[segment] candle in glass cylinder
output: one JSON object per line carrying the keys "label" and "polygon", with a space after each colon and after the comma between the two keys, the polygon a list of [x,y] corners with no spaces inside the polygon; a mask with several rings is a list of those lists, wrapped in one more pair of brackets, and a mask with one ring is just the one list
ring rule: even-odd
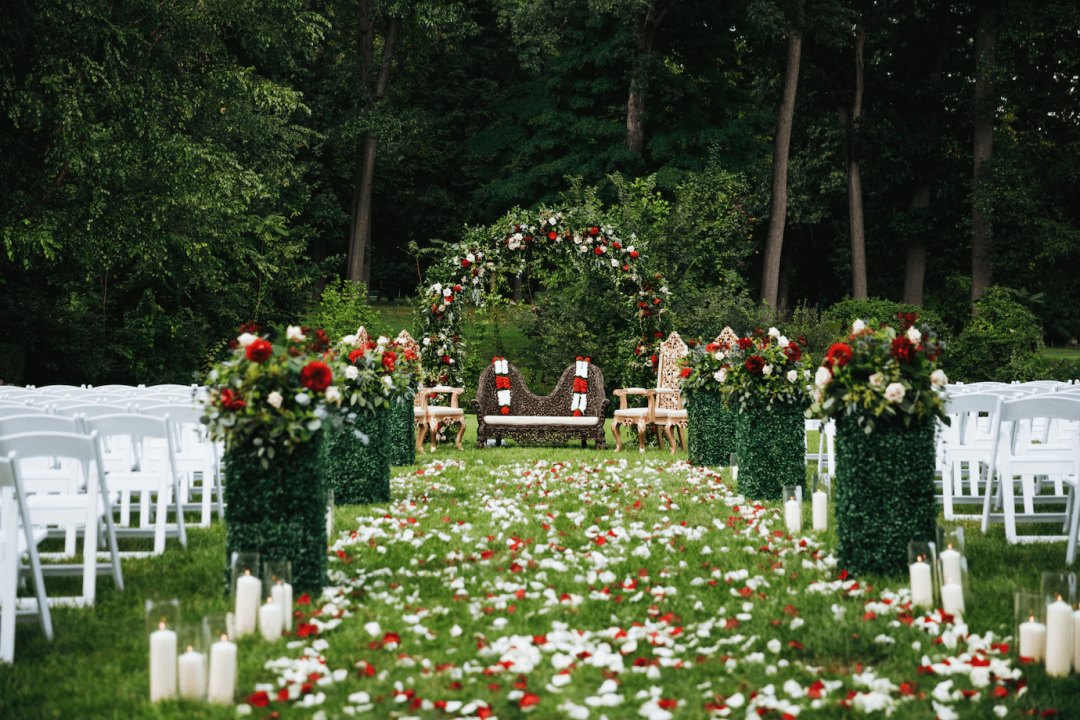
{"label": "candle in glass cylinder", "polygon": [[943,609],[948,614],[957,616],[962,615],[965,609],[963,590],[962,586],[958,583],[950,583],[942,584],[941,590]]}
{"label": "candle in glass cylinder", "polygon": [[272,596],[259,610],[259,628],[264,638],[270,641],[275,641],[281,637],[284,619],[282,607],[274,603]]}
{"label": "candle in glass cylinder", "polygon": [[946,550],[942,551],[940,555],[942,571],[942,584],[955,584],[959,585],[962,583],[961,572],[961,556],[959,552],[953,549],[951,542]]}
{"label": "candle in glass cylinder", "polygon": [[1046,608],[1045,665],[1047,675],[1055,677],[1063,677],[1069,674],[1072,662],[1072,646],[1074,633],[1072,611],[1070,605],[1057,596],[1056,601],[1048,603]]}
{"label": "candle in glass cylinder", "polygon": [[285,631],[289,632],[292,628],[292,585],[280,581],[271,589],[273,603],[282,609],[284,620],[283,626]]}
{"label": "candle in glass cylinder", "polygon": [[192,646],[188,646],[186,652],[180,655],[177,662],[179,695],[184,698],[195,699],[201,699],[206,693],[207,659],[203,653],[195,651]]}
{"label": "candle in glass cylinder", "polygon": [[801,532],[802,528],[802,524],[801,505],[795,497],[791,497],[785,504],[785,520],[788,532],[793,533]]}
{"label": "candle in glass cylinder", "polygon": [[256,628],[256,618],[259,606],[259,602],[262,592],[262,584],[259,579],[251,576],[249,571],[245,571],[245,574],[239,577],[236,584],[236,634],[240,636],[254,632]]}
{"label": "candle in glass cylinder", "polygon": [[927,607],[933,607],[933,585],[930,565],[920,556],[917,561],[909,566],[912,604]]}
{"label": "candle in glass cylinder", "polygon": [[159,623],[159,629],[150,634],[150,688],[151,700],[155,702],[164,699],[176,696],[177,680],[177,636],[175,632],[166,628],[164,620]]}
{"label": "candle in glass cylinder", "polygon": [[234,700],[237,663],[237,646],[228,640],[228,635],[222,635],[220,641],[216,642],[211,646],[209,666],[209,680],[208,699],[212,702],[231,704]]}
{"label": "candle in glass cylinder", "polygon": [[1032,616],[1029,620],[1020,625],[1019,651],[1020,657],[1029,658],[1036,661],[1042,659],[1046,640],[1046,627],[1043,623],[1039,622]]}
{"label": "candle in glass cylinder", "polygon": [[827,518],[828,514],[827,503],[827,495],[823,490],[819,490],[813,493],[812,500],[812,518],[814,530],[823,530],[827,529]]}

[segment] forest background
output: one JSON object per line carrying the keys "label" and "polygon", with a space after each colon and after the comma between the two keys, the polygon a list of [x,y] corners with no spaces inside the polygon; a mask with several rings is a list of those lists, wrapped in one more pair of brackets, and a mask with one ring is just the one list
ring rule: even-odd
{"label": "forest background", "polygon": [[[1070,0],[943,2],[935,0],[172,0],[9,0],[0,11],[0,378],[25,383],[190,382],[219,354],[240,324],[381,322],[356,281],[385,302],[412,297],[440,244],[460,240],[464,225],[491,224],[513,207],[580,207],[649,243],[652,264],[671,281],[670,325],[689,337],[712,338],[726,323],[745,333],[757,324],[776,323],[820,349],[838,333],[837,323],[916,306],[951,342],[946,362],[956,380],[1079,377],[1078,363],[1048,358],[1044,343],[1068,348],[1080,332],[1080,6]],[[498,351],[511,324],[542,383],[579,353],[605,359],[609,386],[628,380],[632,370],[610,349],[632,330],[624,298],[590,277],[566,273],[543,286],[527,275],[508,294],[518,309],[476,318],[476,332]]]}

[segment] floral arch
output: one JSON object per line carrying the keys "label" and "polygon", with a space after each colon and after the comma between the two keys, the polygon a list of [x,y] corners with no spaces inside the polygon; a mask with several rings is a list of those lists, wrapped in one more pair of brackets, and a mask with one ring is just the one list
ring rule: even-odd
{"label": "floral arch", "polygon": [[[614,225],[555,209],[541,208],[534,211],[513,210],[491,226],[465,226],[462,241],[440,245],[432,253],[436,261],[428,269],[425,285],[420,288],[422,360],[427,383],[462,385],[464,348],[458,329],[466,303],[481,308],[505,303],[511,279],[529,269],[529,276],[542,282],[571,267],[575,271],[595,274],[612,282],[626,299],[626,312],[636,317],[636,335],[625,339],[624,348],[639,359],[631,364],[647,367],[656,363],[654,350],[668,324],[665,317],[670,294],[660,274],[650,269],[647,244],[633,235],[624,239]],[[568,356],[574,356],[576,348],[567,348]]]}

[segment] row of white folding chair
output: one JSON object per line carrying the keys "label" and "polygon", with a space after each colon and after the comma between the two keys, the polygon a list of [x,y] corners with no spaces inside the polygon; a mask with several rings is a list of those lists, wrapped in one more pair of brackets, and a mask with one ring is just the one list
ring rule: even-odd
{"label": "row of white folding chair", "polygon": [[[123,579],[107,480],[102,470],[100,444],[96,433],[82,434],[63,432],[30,432],[0,436],[0,456],[15,457],[14,468],[20,477],[31,527],[80,526],[83,532],[83,553],[81,562],[68,561],[61,564],[40,564],[43,576],[82,576],[82,595],[48,598],[49,604],[83,606],[91,604],[95,601],[97,574],[111,574],[118,590],[123,590]],[[35,460],[50,460],[56,457],[64,458],[67,467],[75,471],[74,481],[60,486],[60,491],[56,492],[55,479],[46,479],[43,491],[34,491],[37,481],[23,472],[25,467],[32,466]],[[103,528],[105,532],[109,563],[98,563],[99,532]],[[25,599],[19,603],[29,608],[40,607],[40,599]],[[45,596],[43,588],[39,597]]]}
{"label": "row of white folding chair", "polygon": [[[991,522],[1004,522],[1007,539],[1012,542],[1050,541],[1064,539],[1060,536],[1042,536],[1018,535],[1017,523],[1062,522],[1066,532],[1068,564],[1072,564],[1075,554],[1079,514],[1076,499],[1077,485],[1080,480],[1080,435],[1075,435],[1066,443],[1057,446],[1031,442],[1030,437],[1024,438],[1026,421],[1043,418],[1080,423],[1080,399],[1050,395],[1038,395],[1010,400],[1000,400],[994,415],[994,437],[988,474],[989,485],[983,499],[982,526],[984,533]],[[1036,513],[1034,505],[1046,502],[1065,503],[1064,513]],[[1041,493],[1041,483],[1037,484],[1035,478],[1055,477],[1055,494],[1047,495]],[[991,513],[992,502],[1002,511]],[[1015,495],[1018,482],[1021,492],[1019,498]],[[1022,510],[1017,513],[1017,502],[1021,502]]]}
{"label": "row of white folding chair", "polygon": [[[53,638],[51,618],[37,546],[46,536],[45,532],[34,528],[26,500],[26,494],[17,466],[16,453],[0,459],[0,661],[14,662],[15,627],[18,616],[37,616],[47,640]],[[19,611],[17,596],[23,555],[27,557],[34,584],[37,607],[31,610]]]}
{"label": "row of white folding chair", "polygon": [[950,419],[950,425],[939,425],[938,457],[942,488],[941,499],[945,520],[980,517],[975,514],[956,515],[954,508],[956,504],[981,504],[986,481],[984,470],[989,465],[989,457],[992,447],[992,440],[989,430],[982,432],[979,427],[980,413],[994,414],[1001,400],[1000,396],[990,393],[967,393],[948,396],[944,411]]}
{"label": "row of white folding chair", "polygon": [[[819,475],[831,477],[835,475],[836,471],[835,440],[835,424],[833,420],[824,421],[807,419],[804,423],[805,434],[804,439],[805,462],[808,464],[812,461],[817,463],[817,471]],[[810,451],[810,432],[818,432],[816,453]]]}

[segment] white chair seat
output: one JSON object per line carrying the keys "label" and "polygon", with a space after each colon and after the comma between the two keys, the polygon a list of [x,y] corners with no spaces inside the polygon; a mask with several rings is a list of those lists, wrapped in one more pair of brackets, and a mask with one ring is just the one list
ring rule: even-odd
{"label": "white chair seat", "polygon": [[617,417],[632,417],[630,418],[644,417],[648,414],[648,407],[641,407],[639,408],[616,409],[614,415]]}
{"label": "white chair seat", "polygon": [[[443,406],[428,406],[428,414],[435,416],[446,416],[463,414],[463,409]],[[414,416],[415,414],[415,409],[414,410]]]}
{"label": "white chair seat", "polygon": [[596,417],[552,416],[538,416],[488,415],[483,417],[486,424],[495,426],[499,425],[510,426],[535,425],[550,425],[593,426],[601,419]]}
{"label": "white chair seat", "polygon": [[686,409],[666,409],[658,408],[654,416],[658,419],[666,418],[675,419],[685,419],[688,417]]}

